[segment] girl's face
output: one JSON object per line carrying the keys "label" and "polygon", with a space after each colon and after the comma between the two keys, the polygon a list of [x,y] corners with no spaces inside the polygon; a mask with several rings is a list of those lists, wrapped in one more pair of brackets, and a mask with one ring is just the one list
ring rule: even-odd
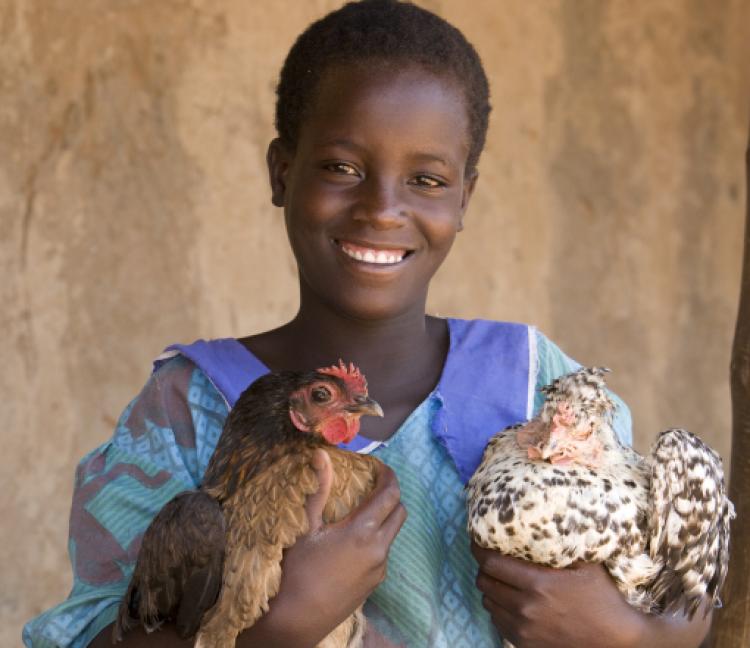
{"label": "girl's face", "polygon": [[464,176],[469,147],[468,122],[462,94],[456,85],[417,67],[371,74],[364,67],[344,66],[329,69],[320,81],[316,100],[303,123],[295,152],[289,152],[277,141],[272,142],[268,156],[274,204],[284,207],[288,236],[299,267],[302,289],[345,315],[367,320],[382,319],[424,308],[429,281],[450,250],[477,178]]}

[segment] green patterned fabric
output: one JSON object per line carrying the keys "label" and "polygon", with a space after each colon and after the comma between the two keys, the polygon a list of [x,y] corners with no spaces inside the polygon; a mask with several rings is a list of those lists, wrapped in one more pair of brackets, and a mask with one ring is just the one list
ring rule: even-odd
{"label": "green patterned fabric", "polygon": [[431,432],[432,419],[441,405],[440,395],[435,393],[416,409],[389,442],[372,453],[390,466],[399,477],[402,501],[408,512],[408,518],[391,548],[388,564],[388,577],[370,597],[364,612],[381,632],[397,643],[436,648],[487,648],[499,645],[499,638],[481,601],[481,595],[474,583],[478,567],[470,552],[467,532],[464,489],[453,462]]}

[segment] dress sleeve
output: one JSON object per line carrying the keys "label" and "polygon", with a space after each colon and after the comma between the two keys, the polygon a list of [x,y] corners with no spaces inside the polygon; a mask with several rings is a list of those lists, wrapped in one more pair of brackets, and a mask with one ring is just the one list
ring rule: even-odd
{"label": "dress sleeve", "polygon": [[120,601],[127,587],[144,531],[161,507],[175,495],[199,485],[219,436],[228,411],[226,403],[202,371],[185,358],[177,357],[162,365],[151,377],[141,392],[125,409],[110,440],[84,457],[77,467],[70,520],[68,549],[73,573],[73,587],[66,600],[28,622],[23,631],[24,645],[35,648],[83,648],[107,625],[114,621]]}
{"label": "dress sleeve", "polygon": [[[582,365],[569,357],[558,347],[540,332],[536,330],[536,389],[534,397],[534,414],[540,411],[544,401],[544,395],[540,392],[541,387],[550,383],[555,379],[565,374],[579,369]],[[610,391],[609,395],[616,404],[616,410],[613,419],[613,428],[619,439],[628,446],[632,446],[632,422],[630,410],[624,402],[617,395]]]}

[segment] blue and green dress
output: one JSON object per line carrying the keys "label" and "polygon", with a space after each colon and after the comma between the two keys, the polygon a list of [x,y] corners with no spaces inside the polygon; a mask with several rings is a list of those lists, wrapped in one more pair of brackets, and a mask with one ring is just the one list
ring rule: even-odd
{"label": "blue and green dress", "polygon": [[[533,327],[515,323],[449,319],[450,347],[438,385],[386,442],[372,441],[360,436],[345,448],[375,455],[391,467],[399,478],[402,501],[410,514],[390,550],[386,580],[373,592],[364,609],[369,621],[394,643],[412,648],[489,648],[501,644],[474,584],[477,566],[470,552],[466,524],[464,486],[479,463],[488,438],[509,425],[529,419],[543,402],[539,387],[579,366]],[[155,370],[140,394],[126,407],[110,440],[84,457],[77,468],[70,522],[69,553],[74,575],[73,589],[66,600],[28,622],[22,631],[25,645],[36,648],[83,648],[107,625],[113,622],[130,577],[144,531],[160,508],[179,492],[199,486],[229,410],[241,392],[268,369],[234,338],[171,346],[155,363]],[[631,420],[627,408],[618,400],[615,429],[624,442],[631,443]]]}

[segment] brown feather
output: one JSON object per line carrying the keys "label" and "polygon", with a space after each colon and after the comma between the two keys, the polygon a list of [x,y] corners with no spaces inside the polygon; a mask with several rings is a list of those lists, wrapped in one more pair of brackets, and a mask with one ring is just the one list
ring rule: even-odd
{"label": "brown feather", "polygon": [[[241,630],[252,625],[268,608],[268,601],[277,594],[281,578],[281,562],[283,550],[293,545],[299,536],[307,532],[308,523],[304,508],[307,497],[318,490],[318,477],[311,465],[312,449],[308,448],[283,457],[238,489],[232,497],[224,502],[228,528],[224,584],[217,604],[209,613],[201,628],[198,645],[202,648],[232,646],[237,635]],[[374,486],[377,459],[329,447],[327,451],[331,458],[335,480],[324,513],[325,522],[335,522],[349,513]],[[327,645],[346,646],[358,624],[353,620],[346,620],[348,631],[336,630],[334,634],[348,637],[344,643],[334,644],[329,640]]]}
{"label": "brown feather", "polygon": [[197,630],[204,613],[215,603],[221,583],[226,533],[224,516],[216,501],[208,495],[199,491],[182,493],[165,505],[144,534],[135,569],[114,626],[113,639],[119,641],[124,632],[140,621],[148,632],[159,627],[165,619],[177,622],[178,631],[183,637],[192,636]]}

